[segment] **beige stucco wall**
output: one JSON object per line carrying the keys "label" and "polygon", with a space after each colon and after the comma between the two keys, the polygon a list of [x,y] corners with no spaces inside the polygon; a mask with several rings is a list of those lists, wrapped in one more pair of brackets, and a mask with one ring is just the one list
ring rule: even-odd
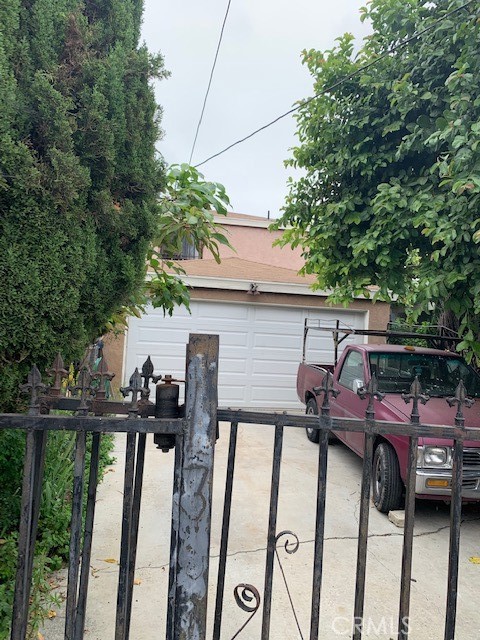
{"label": "beige stucco wall", "polygon": [[[219,246],[221,258],[236,257],[246,260],[291,269],[296,271],[300,270],[304,263],[300,248],[292,249],[288,246],[286,247],[272,246],[273,242],[283,234],[279,231],[270,231],[266,228],[243,226],[224,225],[224,231],[235,251],[223,245]],[[209,252],[204,251],[203,258],[212,258]]]}

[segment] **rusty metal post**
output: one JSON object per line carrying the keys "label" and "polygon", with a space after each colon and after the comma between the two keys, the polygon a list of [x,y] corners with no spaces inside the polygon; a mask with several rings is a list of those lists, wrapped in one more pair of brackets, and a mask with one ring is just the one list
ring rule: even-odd
{"label": "rusty metal post", "polygon": [[178,543],[176,557],[175,586],[175,600],[173,616],[173,630],[174,640],[206,640],[206,626],[212,495],[213,473],[217,418],[217,387],[219,338],[215,335],[191,334],[187,354],[185,413],[186,432],[183,438],[179,438],[181,465],[181,471],[178,516]]}

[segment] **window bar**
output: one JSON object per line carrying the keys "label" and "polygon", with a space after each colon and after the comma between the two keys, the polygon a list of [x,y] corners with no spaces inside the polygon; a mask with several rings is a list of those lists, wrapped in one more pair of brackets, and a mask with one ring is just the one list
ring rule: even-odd
{"label": "window bar", "polygon": [[129,558],[127,584],[126,623],[126,640],[128,640],[130,633],[130,629],[135,571],[140,513],[143,482],[144,464],[145,460],[146,434],[144,433],[138,435],[138,444],[135,471],[135,482],[132,509],[132,516],[129,546]]}
{"label": "window bar", "polygon": [[[43,431],[33,431],[29,430],[26,437],[19,530],[18,557],[14,600],[13,607],[11,640],[24,640],[27,630],[29,611],[29,605],[35,547],[41,498],[47,433]],[[37,417],[40,413],[40,398],[47,388],[42,382],[40,371],[34,364],[28,375],[28,382],[20,386],[20,390],[30,396],[28,415]]]}
{"label": "window bar", "polygon": [[29,612],[29,604],[34,554],[40,506],[47,434],[47,431],[35,431],[29,430],[27,434],[23,477],[21,511],[19,530],[18,555],[15,591],[13,610],[11,640],[22,640],[26,637]]}
{"label": "window bar", "polygon": [[272,595],[273,573],[276,539],[276,531],[281,461],[283,440],[283,424],[275,424],[274,453],[272,471],[272,477],[270,501],[266,560],[264,592],[264,599],[262,625],[261,640],[269,640],[270,630],[271,605]]}
{"label": "window bar", "polygon": [[127,600],[128,599],[127,590],[128,569],[130,554],[130,537],[132,522],[133,489],[136,441],[136,433],[129,432],[127,436],[124,483],[122,525],[120,553],[120,562],[118,586],[115,634],[115,640],[127,640],[126,620]]}
{"label": "window bar", "polygon": [[324,378],[322,386],[313,389],[317,395],[323,394],[323,400],[319,420],[319,451],[317,493],[316,523],[314,553],[314,560],[310,633],[310,640],[317,640],[319,632],[320,601],[323,566],[324,532],[328,453],[328,438],[331,425],[329,396],[337,397],[340,392],[333,388],[333,375],[328,371]]}
{"label": "window bar", "polygon": [[365,444],[362,473],[362,482],[360,504],[359,527],[359,534],[357,552],[356,578],[354,612],[354,640],[361,640],[362,634],[362,625],[364,609],[368,535],[370,499],[373,458],[373,448],[375,435],[371,432],[375,422],[374,399],[382,400],[384,396],[379,392],[377,378],[373,374],[367,386],[359,389],[357,393],[362,400],[368,398],[368,405],[366,411],[365,426],[366,430],[365,437]]}
{"label": "window bar", "polygon": [[86,446],[86,435],[85,431],[79,431],[76,436],[73,485],[72,509],[69,556],[68,577],[66,607],[65,632],[65,640],[74,640],[75,620],[77,608],[78,587],[80,563],[80,551],[82,522],[84,478]]}
{"label": "window bar", "polygon": [[310,640],[318,640],[319,630],[320,602],[323,565],[324,533],[325,521],[325,510],[327,475],[328,449],[328,431],[324,428],[320,431],[319,440],[318,474],[317,485],[317,498],[314,555],[312,601],[310,631]]}
{"label": "window bar", "polygon": [[[399,613],[398,624],[398,640],[408,640],[410,623],[409,625],[413,543],[415,508],[415,488],[418,450],[418,437],[409,435],[409,449],[406,484],[405,518],[402,557]],[[430,397],[422,393],[422,387],[417,375],[410,388],[410,393],[401,395],[407,405],[412,399],[412,410],[410,418],[410,424],[417,427],[420,425],[419,402],[425,405]]]}
{"label": "window bar", "polygon": [[457,410],[455,418],[455,433],[453,453],[452,483],[451,494],[450,527],[449,562],[448,574],[446,611],[444,640],[454,640],[456,621],[458,585],[459,555],[461,521],[462,499],[463,465],[463,439],[465,431],[465,419],[463,413],[463,406],[473,407],[474,401],[466,397],[466,392],[464,384],[461,379],[456,390],[455,397],[447,398],[447,402],[451,406],[457,405]]}
{"label": "window bar", "polygon": [[354,640],[361,640],[362,636],[362,625],[364,609],[366,571],[369,517],[371,482],[373,458],[373,451],[374,435],[371,433],[366,433],[365,438],[365,446],[363,462],[361,495],[360,502],[359,527],[359,534],[357,552],[356,581],[355,590],[354,617]]}
{"label": "window bar", "polygon": [[449,562],[448,571],[447,596],[445,626],[445,632],[444,636],[445,640],[454,640],[455,634],[457,602],[458,588],[459,550],[460,542],[461,514],[462,503],[463,451],[463,440],[459,439],[455,439],[454,443],[452,476],[450,526]]}
{"label": "window bar", "polygon": [[179,498],[182,480],[183,454],[183,437],[176,435],[175,450],[175,454],[173,478],[172,507],[171,539],[170,546],[170,562],[168,592],[167,617],[166,626],[166,640],[174,640],[174,617],[176,597],[176,579],[177,555],[179,528]]}
{"label": "window bar", "polygon": [[219,560],[216,600],[214,621],[213,640],[220,640],[225,579],[229,532],[231,509],[233,484],[237,438],[238,432],[238,422],[231,423],[228,459],[226,477],[226,483],[222,526],[222,530]]}
{"label": "window bar", "polygon": [[84,530],[84,536],[82,554],[77,610],[75,622],[75,640],[82,640],[84,633],[85,618],[88,589],[93,531],[98,479],[101,437],[101,433],[93,433],[92,438],[90,466],[88,484],[86,512]]}
{"label": "window bar", "polygon": [[409,436],[409,450],[407,471],[405,509],[404,534],[402,557],[399,615],[398,626],[398,640],[407,640],[409,633],[410,600],[413,546],[414,523],[415,517],[415,489],[418,448],[418,438],[414,436]]}

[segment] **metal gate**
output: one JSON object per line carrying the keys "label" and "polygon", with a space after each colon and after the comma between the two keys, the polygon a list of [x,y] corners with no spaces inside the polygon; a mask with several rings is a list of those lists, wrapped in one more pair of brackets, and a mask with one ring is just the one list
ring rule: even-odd
{"label": "metal gate", "polygon": [[[294,552],[298,541],[293,531],[276,531],[283,440],[285,428],[309,426],[320,430],[314,552],[311,582],[310,640],[327,637],[321,630],[320,603],[324,551],[325,507],[328,456],[328,437],[330,429],[365,432],[366,440],[360,508],[354,609],[351,613],[354,640],[361,640],[363,633],[369,507],[374,439],[382,434],[409,435],[410,441],[402,566],[397,638],[405,640],[409,637],[410,593],[415,499],[415,474],[418,439],[421,435],[454,438],[448,592],[443,640],[454,640],[455,634],[461,511],[464,427],[463,408],[468,403],[462,383],[449,401],[458,405],[455,427],[420,425],[417,404],[426,400],[416,379],[406,400],[414,403],[410,424],[375,422],[373,399],[379,395],[374,378],[361,393],[368,402],[365,420],[330,418],[329,398],[334,392],[330,375],[317,391],[324,398],[320,417],[221,409],[217,408],[218,336],[192,334],[187,348],[185,405],[179,417],[165,417],[161,404],[149,401],[149,382],[156,379],[149,358],[140,372],[136,369],[123,393],[133,398],[127,403],[105,400],[105,383],[111,377],[104,358],[95,374],[86,366],[79,371],[76,399],[62,397],[63,362],[57,358],[49,373],[54,383],[47,390],[35,366],[23,390],[31,395],[28,415],[0,415],[0,427],[27,430],[17,573],[11,640],[26,640],[31,580],[39,513],[46,442],[49,431],[69,429],[76,432],[70,547],[64,640],[82,640],[84,636],[101,433],[127,433],[121,542],[114,639],[127,640],[130,636],[134,578],[147,433],[152,433],[161,449],[175,445],[169,581],[165,636],[167,640],[206,640],[213,474],[217,421],[231,423],[212,639],[240,636],[256,614],[262,615],[261,640],[270,639],[274,566],[278,548],[287,538],[286,551]],[[235,601],[248,616],[233,636],[223,631],[225,582],[238,428],[240,423],[274,425],[275,431],[263,591],[258,585],[242,583],[235,587]],[[83,516],[86,434],[93,433],[86,510]],[[480,440],[480,429],[468,429],[468,438]],[[53,409],[73,411],[75,415],[50,415]]]}

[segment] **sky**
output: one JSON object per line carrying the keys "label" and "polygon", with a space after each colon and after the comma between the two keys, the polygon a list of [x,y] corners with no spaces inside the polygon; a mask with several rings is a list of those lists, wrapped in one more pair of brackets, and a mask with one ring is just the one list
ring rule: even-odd
{"label": "sky", "polygon": [[[230,9],[203,119],[192,160],[195,165],[287,111],[299,100],[311,96],[313,83],[306,68],[301,63],[301,50],[313,48],[323,50],[333,47],[335,38],[348,31],[354,34],[359,44],[368,31],[368,25],[360,23],[359,10],[366,0],[231,0]],[[179,0],[172,2],[146,0],[142,36],[150,51],[162,54],[171,76],[155,84],[156,99],[163,110],[164,137],[157,146],[168,164],[188,162],[227,6],[229,0]],[[288,190],[287,179],[289,175],[295,176],[292,169],[285,169],[284,161],[291,156],[290,150],[296,143],[294,117],[288,116],[268,129],[199,168],[206,179],[224,184],[231,201],[230,210],[247,215],[279,217]]]}

